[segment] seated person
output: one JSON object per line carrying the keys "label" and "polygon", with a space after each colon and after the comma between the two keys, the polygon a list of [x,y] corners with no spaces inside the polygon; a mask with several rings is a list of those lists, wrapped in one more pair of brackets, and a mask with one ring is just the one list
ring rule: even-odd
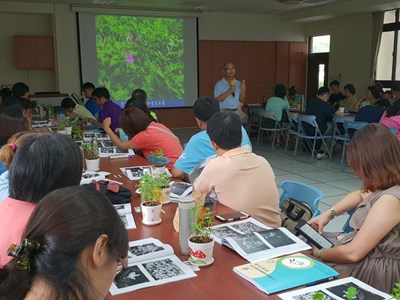
{"label": "seated person", "polygon": [[3,173],[0,172],[0,202],[9,196],[9,168],[17,150],[20,146],[24,140],[24,139],[28,137],[37,134],[32,131],[23,131],[17,133],[10,137],[7,144],[3,145],[3,146],[0,150],[0,162],[4,163],[5,169]]}
{"label": "seated person", "polygon": [[331,91],[331,93],[329,97],[329,104],[335,108],[337,109],[339,106],[340,101],[344,99],[345,98],[343,94],[341,93],[339,87],[340,87],[340,83],[338,80],[334,80],[330,82],[329,87]]}
{"label": "seated person", "polygon": [[[76,186],[59,189],[52,192],[43,198],[32,213],[21,240],[17,241],[9,251],[10,258],[15,257],[4,269],[0,269],[0,299],[104,299],[108,292],[117,271],[127,264],[128,236],[123,223],[114,208],[106,197],[99,192]],[[23,255],[28,256],[25,261]]]}
{"label": "seated person", "polygon": [[21,82],[16,82],[12,87],[12,92],[13,96],[19,99],[29,99],[29,88],[25,83]]}
{"label": "seated person", "polygon": [[100,124],[91,113],[90,111],[86,109],[83,105],[77,103],[73,100],[71,98],[67,97],[62,100],[61,105],[65,110],[69,112],[69,115],[70,119],[74,119],[76,117],[80,117],[81,119],[93,124],[101,126],[101,122]]}
{"label": "seated person", "polygon": [[[147,108],[147,96],[146,92],[142,89],[135,89],[132,93],[131,99],[133,99],[137,101],[140,101],[146,105]],[[155,112],[151,111],[150,112],[151,118],[155,120],[157,123],[158,119],[158,118]],[[126,105],[125,108],[127,107]]]}
{"label": "seated person", "polygon": [[346,84],[344,87],[344,94],[345,98],[341,101],[340,102],[340,107],[344,107],[345,109],[353,112],[357,112],[359,108],[360,101],[354,96],[356,92],[356,90],[353,84]]}
{"label": "seated person", "polygon": [[90,111],[93,116],[97,119],[98,119],[99,115],[100,107],[96,102],[96,101],[92,94],[95,89],[95,87],[91,82],[87,82],[82,85],[81,90],[82,95],[87,99],[88,99],[84,105],[86,109]]}
{"label": "seated person", "polygon": [[379,123],[380,120],[386,108],[390,106],[389,101],[385,99],[381,99],[381,94],[379,88],[375,86],[369,86],[367,94],[365,98],[371,104],[360,108],[354,121],[362,122],[375,123]]}
{"label": "seated person", "polygon": [[139,109],[134,107],[131,107],[124,110],[119,120],[121,127],[127,135],[130,141],[122,142],[110,127],[112,120],[111,118],[106,118],[103,123],[103,127],[105,131],[116,146],[121,149],[132,149],[135,151],[141,150],[146,159],[151,153],[161,149],[165,157],[171,161],[167,164],[167,169],[171,170],[175,162],[182,153],[182,147],[178,138],[163,124],[152,121],[146,113]]}
{"label": "seated person", "polygon": [[27,119],[23,116],[22,112],[23,111],[19,109],[18,111],[10,112],[6,112],[0,113],[0,147],[6,144],[9,138],[16,133],[29,130],[29,124]]}
{"label": "seated person", "polygon": [[301,110],[301,95],[299,95],[297,91],[295,86],[292,86],[288,88],[286,99],[288,100],[290,107],[295,109],[297,110]]}
{"label": "seated person", "polygon": [[400,152],[400,141],[384,126],[377,124],[370,124],[352,137],[347,150],[347,157],[350,168],[363,182],[362,189],[349,194],[331,208],[317,217],[310,220],[310,224],[322,233],[323,229],[334,217],[355,209],[350,221],[350,226],[355,230],[349,233],[327,233],[326,236],[336,245],[332,248],[319,250],[314,248],[312,253],[322,261],[330,265],[340,272],[357,278],[387,293],[391,292],[395,283],[400,282]]}
{"label": "seated person", "polygon": [[379,123],[387,126],[388,127],[392,127],[397,128],[397,135],[400,140],[400,100],[397,100],[390,105],[388,109],[384,112],[379,122]]}
{"label": "seated person", "polygon": [[[329,96],[330,90],[326,87],[320,87],[317,92],[317,98],[308,100],[305,113],[307,115],[315,115],[317,123],[322,135],[328,135],[332,133],[333,127],[332,120],[334,115],[340,115],[340,113],[332,106],[328,103]],[[315,149],[318,153],[316,155],[317,159],[321,159],[325,157],[325,152],[320,149],[322,144],[321,139],[316,141]],[[304,124],[305,132],[306,130],[307,135],[314,135],[315,133],[314,127],[308,124]]]}
{"label": "seated person", "polygon": [[235,114],[228,112],[218,112],[213,115],[207,123],[207,133],[210,137],[211,143],[218,155],[209,162],[194,183],[194,189],[196,192],[209,194],[214,191],[218,201],[234,210],[248,213],[261,222],[269,226],[276,227],[281,225],[281,219],[279,211],[279,197],[273,170],[266,159],[251,152],[245,147],[241,147],[242,133],[240,118]]}
{"label": "seated person", "polygon": [[104,87],[99,87],[93,91],[92,95],[96,101],[97,105],[101,107],[99,112],[99,116],[98,120],[101,124],[107,118],[111,118],[112,122],[109,127],[115,132],[118,127],[119,129],[119,119],[123,110],[116,104],[111,101],[109,91]]}
{"label": "seated person", "polygon": [[[213,114],[220,111],[219,103],[214,97],[200,97],[195,103],[193,108],[196,122],[201,131],[190,138],[182,153],[182,154],[176,162],[171,172],[174,177],[182,179],[193,172],[210,158],[217,154],[211,144],[210,139],[206,131],[208,121]],[[244,128],[242,126],[242,134],[243,138],[240,145],[248,147],[251,153],[252,147],[248,135]]]}
{"label": "seated person", "polygon": [[46,195],[51,191],[63,187],[79,185],[82,174],[82,156],[80,148],[70,137],[60,134],[52,133],[54,134],[40,134],[27,137],[22,143],[16,152],[10,170],[9,180],[10,196],[0,203],[0,268],[9,262],[12,258],[7,256],[7,250],[11,243],[19,244],[23,231],[36,204]]}
{"label": "seated person", "polygon": [[[286,86],[282,84],[277,84],[274,89],[274,97],[268,98],[265,109],[266,112],[271,112],[274,114],[275,120],[280,122],[282,127],[285,127],[284,123],[288,124],[289,122],[287,114],[290,107],[288,100],[284,99],[287,93]],[[278,149],[281,144],[281,136],[280,132],[277,132],[276,139],[276,145]],[[261,125],[263,127],[263,122],[268,121],[264,119]],[[267,124],[264,125],[268,126]]]}

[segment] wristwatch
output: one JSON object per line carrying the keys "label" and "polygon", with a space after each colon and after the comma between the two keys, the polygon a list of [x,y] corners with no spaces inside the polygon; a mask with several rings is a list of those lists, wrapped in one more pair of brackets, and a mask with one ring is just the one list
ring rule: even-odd
{"label": "wristwatch", "polygon": [[330,211],[332,215],[332,219],[336,217],[337,215],[337,213],[334,208],[330,208],[329,211]]}

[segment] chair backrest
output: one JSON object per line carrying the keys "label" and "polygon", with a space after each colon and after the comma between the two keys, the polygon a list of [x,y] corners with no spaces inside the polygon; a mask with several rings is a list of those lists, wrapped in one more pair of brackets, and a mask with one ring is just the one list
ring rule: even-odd
{"label": "chair backrest", "polygon": [[289,130],[292,132],[296,132],[297,134],[298,128],[298,123],[297,121],[298,113],[294,113],[290,112],[288,113],[289,125]]}
{"label": "chair backrest", "polygon": [[[297,120],[299,125],[298,128],[298,132],[299,136],[307,137],[312,138],[317,138],[318,136],[322,136],[322,134],[316,121],[316,116],[314,115],[300,115],[299,113]],[[313,133],[311,135],[311,129]],[[308,128],[305,127],[308,126]]]}
{"label": "chair backrest", "polygon": [[306,204],[312,209],[313,213],[313,217],[314,217],[320,214],[318,207],[320,200],[324,197],[324,193],[318,189],[310,185],[304,183],[293,181],[286,180],[281,183],[282,192],[280,196],[279,204],[281,208],[283,201],[287,199],[293,199]]}
{"label": "chair backrest", "polygon": [[279,125],[275,118],[275,113],[271,111],[265,111],[261,116],[260,128],[263,129],[269,129],[274,130],[278,129]]}
{"label": "chair backrest", "polygon": [[362,129],[370,123],[366,122],[348,121],[345,121],[344,126],[345,130],[345,134],[348,139],[350,139],[354,136],[355,132],[360,130]]}
{"label": "chair backrest", "polygon": [[333,121],[334,129],[333,127],[334,132],[334,136],[344,136],[345,134],[344,123],[347,121],[354,121],[355,118],[354,117],[346,116],[334,116]]}
{"label": "chair backrest", "polygon": [[342,229],[342,231],[347,233],[353,231],[353,228],[349,226],[350,220],[353,214],[356,209],[357,208],[354,208],[352,209],[347,212],[349,216],[347,220],[343,226]]}

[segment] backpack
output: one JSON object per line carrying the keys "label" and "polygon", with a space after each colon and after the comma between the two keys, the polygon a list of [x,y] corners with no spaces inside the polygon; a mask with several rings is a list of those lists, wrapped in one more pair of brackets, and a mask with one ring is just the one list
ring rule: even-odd
{"label": "backpack", "polygon": [[131,201],[132,194],[130,190],[114,182],[110,182],[106,180],[100,180],[98,181],[94,180],[90,183],[84,185],[86,188],[99,191],[103,194],[109,199],[112,204],[123,204],[130,203]]}
{"label": "backpack", "polygon": [[311,208],[306,204],[302,202],[292,199],[288,198],[283,201],[281,211],[281,216],[282,222],[281,226],[286,228],[293,233],[297,235],[297,231],[295,228],[299,220],[303,220],[307,222],[312,218],[313,212]]}

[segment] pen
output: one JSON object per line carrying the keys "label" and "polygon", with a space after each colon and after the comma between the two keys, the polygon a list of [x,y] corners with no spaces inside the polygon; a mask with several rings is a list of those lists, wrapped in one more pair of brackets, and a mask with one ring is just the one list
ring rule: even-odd
{"label": "pen", "polygon": [[315,281],[305,284],[306,287],[312,286],[322,283],[332,280],[337,278],[339,276],[334,276],[324,279]]}

